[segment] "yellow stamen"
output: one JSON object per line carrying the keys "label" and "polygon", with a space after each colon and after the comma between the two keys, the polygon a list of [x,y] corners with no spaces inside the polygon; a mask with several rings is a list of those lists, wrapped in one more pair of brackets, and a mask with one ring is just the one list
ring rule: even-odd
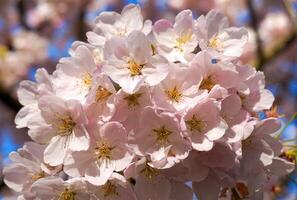
{"label": "yellow stamen", "polygon": [[65,187],[63,191],[58,198],[58,200],[75,200],[75,197],[76,193],[71,191],[70,189],[66,188]]}
{"label": "yellow stamen", "polygon": [[7,47],[6,47],[2,45],[0,45],[0,59],[5,59],[8,53],[8,51]]}
{"label": "yellow stamen", "polygon": [[63,136],[67,136],[71,134],[72,134],[74,128],[76,124],[70,116],[68,116],[64,118],[60,118],[57,132],[58,132],[59,135]]}
{"label": "yellow stamen", "polygon": [[163,126],[159,129],[153,129],[153,132],[157,134],[157,138],[156,140],[162,144],[166,143],[168,142],[168,138],[172,133],[173,132],[167,129],[165,128],[167,127]]}
{"label": "yellow stamen", "polygon": [[192,119],[187,121],[186,120],[186,124],[192,132],[195,131],[202,132],[204,128],[205,130],[206,126],[206,123],[201,120],[196,118],[196,115],[193,115]]}
{"label": "yellow stamen", "polygon": [[283,114],[279,114],[277,110],[278,110],[276,105],[273,105],[271,109],[266,111],[265,113],[267,118],[272,118],[270,117],[277,118],[284,117],[284,115]]}
{"label": "yellow stamen", "polygon": [[113,149],[114,148],[110,147],[104,143],[103,143],[99,145],[95,148],[95,155],[97,160],[101,159],[101,158],[105,159],[109,159],[111,158],[111,154]]}
{"label": "yellow stamen", "polygon": [[156,55],[157,51],[156,46],[152,44],[150,46],[152,51],[152,55]]}
{"label": "yellow stamen", "polygon": [[212,76],[207,76],[209,77],[204,78],[201,83],[200,88],[201,89],[205,89],[209,91],[215,86],[215,84]]}
{"label": "yellow stamen", "polygon": [[247,198],[249,196],[249,192],[247,186],[243,183],[239,182],[237,183],[236,184],[236,190],[238,194],[239,194],[241,198]]}
{"label": "yellow stamen", "polygon": [[101,86],[99,86],[96,91],[96,96],[95,98],[96,102],[104,101],[111,95],[113,94],[110,92],[105,88]]}
{"label": "yellow stamen", "polygon": [[140,93],[134,93],[136,94],[132,94],[125,97],[124,100],[128,101],[127,102],[129,107],[133,107],[138,106],[140,105],[139,100],[139,98],[143,95]]}
{"label": "yellow stamen", "polygon": [[171,90],[167,90],[165,91],[169,99],[173,101],[179,103],[183,96],[182,93],[178,90],[176,86],[172,89]]}
{"label": "yellow stamen", "polygon": [[209,42],[208,46],[215,49],[222,48],[223,47],[223,43],[221,41],[218,37],[212,37],[209,41]]}
{"label": "yellow stamen", "polygon": [[133,60],[129,60],[128,63],[129,67],[128,68],[130,72],[130,75],[133,76],[141,75],[141,70],[143,66],[144,65],[141,65],[137,63]]}
{"label": "yellow stamen", "polygon": [[102,193],[103,191],[104,197],[106,197],[116,195],[118,195],[117,188],[117,186],[109,181],[107,181],[107,183],[101,187]]}
{"label": "yellow stamen", "polygon": [[183,51],[182,47],[191,40],[192,36],[192,34],[190,33],[186,33],[188,34],[185,34],[176,39],[176,48],[180,50],[182,53]]}
{"label": "yellow stamen", "polygon": [[83,79],[84,86],[88,88],[91,87],[92,83],[92,78],[91,74],[87,73],[84,74],[82,79]]}
{"label": "yellow stamen", "polygon": [[31,176],[31,178],[33,181],[37,181],[38,179],[43,178],[46,176],[44,171],[42,171],[40,172],[35,174]]}
{"label": "yellow stamen", "polygon": [[146,164],[145,168],[140,171],[140,173],[144,175],[146,178],[150,180],[155,177],[158,173],[159,172],[155,169]]}

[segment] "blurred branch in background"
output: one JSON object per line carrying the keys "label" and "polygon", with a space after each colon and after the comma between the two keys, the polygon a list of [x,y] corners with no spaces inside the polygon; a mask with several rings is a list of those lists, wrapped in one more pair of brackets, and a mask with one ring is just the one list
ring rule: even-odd
{"label": "blurred branch in background", "polygon": [[22,106],[21,105],[14,97],[12,97],[10,92],[5,90],[5,89],[1,87],[1,84],[0,86],[0,101],[8,107],[13,111],[15,112],[15,113],[19,111]]}
{"label": "blurred branch in background", "polygon": [[256,11],[253,0],[246,0],[246,4],[248,9],[251,16],[251,26],[254,30],[256,34],[257,56],[256,69],[261,70],[265,67],[271,62],[284,52],[285,52],[293,45],[297,38],[297,31],[296,22],[293,16],[292,17],[292,12],[290,8],[285,1],[282,1],[284,6],[284,8],[291,22],[293,29],[292,27],[292,32],[287,38],[283,40],[283,42],[275,47],[268,53],[265,52],[260,36],[259,29],[259,22],[258,20]]}
{"label": "blurred branch in background", "polygon": [[256,41],[257,55],[258,61],[256,65],[256,68],[259,68],[259,66],[263,66],[265,57],[262,42],[260,36],[259,29],[259,25],[257,17],[257,15],[253,2],[253,0],[246,0],[246,4],[250,14],[251,18],[251,26],[254,30],[256,34]]}

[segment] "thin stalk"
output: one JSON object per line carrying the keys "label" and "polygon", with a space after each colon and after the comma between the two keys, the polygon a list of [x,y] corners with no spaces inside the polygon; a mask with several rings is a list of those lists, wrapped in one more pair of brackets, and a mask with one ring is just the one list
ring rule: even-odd
{"label": "thin stalk", "polygon": [[288,122],[283,128],[280,132],[280,134],[279,132],[276,136],[277,139],[279,139],[283,133],[287,128],[295,119],[297,116],[297,110],[292,116],[290,120]]}

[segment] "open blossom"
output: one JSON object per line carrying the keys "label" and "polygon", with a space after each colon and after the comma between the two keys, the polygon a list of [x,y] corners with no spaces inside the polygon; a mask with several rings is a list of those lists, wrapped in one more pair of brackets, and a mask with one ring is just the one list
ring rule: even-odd
{"label": "open blossom", "polygon": [[199,46],[202,50],[206,50],[211,53],[212,57],[219,59],[224,59],[222,60],[229,59],[238,58],[243,53],[244,46],[247,42],[247,36],[248,34],[245,28],[230,27],[227,18],[222,14],[212,10],[205,16],[203,15],[199,17],[195,23],[195,32],[199,40]]}
{"label": "open blossom", "polygon": [[202,80],[201,74],[199,69],[195,67],[190,67],[183,64],[180,63],[176,64],[170,64],[170,71],[168,75],[159,85],[155,87],[152,93],[153,99],[156,105],[163,108],[175,111],[182,112],[190,104],[205,95],[204,91],[199,91],[199,84]]}
{"label": "open blossom", "polygon": [[[133,155],[127,144],[128,136],[123,126],[118,122],[109,122],[101,126],[99,130],[94,130],[93,136],[92,134],[93,139],[88,150],[84,151],[75,151],[70,155],[66,158],[64,169],[67,174],[74,177],[85,176],[87,181],[95,185],[102,185],[106,183],[113,173],[115,171],[119,172],[125,169],[129,165],[133,158]],[[99,128],[94,127],[95,129]]]}
{"label": "open blossom", "polygon": [[143,199],[147,200],[151,199],[158,200],[193,200],[193,193],[189,186],[188,186],[179,179],[181,175],[185,172],[186,168],[182,167],[175,167],[168,169],[162,170],[153,168],[150,166],[145,158],[143,158],[133,163],[125,170],[124,174],[126,178],[132,178],[136,180],[136,185],[135,183],[134,189],[137,199]]}
{"label": "open blossom", "polygon": [[65,99],[77,99],[81,101],[84,100],[90,89],[92,85],[92,81],[93,77],[92,76],[97,67],[91,52],[87,47],[82,45],[75,49],[72,57],[66,58],[62,58],[59,63],[56,70],[53,75],[54,76],[53,81],[56,94]]}
{"label": "open blossom", "polygon": [[28,122],[32,116],[36,115],[38,112],[38,99],[44,95],[49,94],[53,94],[54,92],[51,78],[47,71],[44,69],[38,69],[36,72],[35,76],[36,82],[34,82],[27,80],[21,82],[17,94],[20,102],[24,107],[20,110],[16,116],[15,121],[17,128],[23,128],[28,126]]}
{"label": "open blossom", "polygon": [[139,121],[138,127],[135,131],[134,139],[133,139],[132,143],[135,143],[139,152],[144,155],[148,155],[151,160],[150,165],[156,168],[167,168],[173,166],[176,162],[187,157],[190,150],[191,149],[189,143],[183,136],[178,118],[173,114],[156,110],[152,107],[145,107]]}
{"label": "open blossom", "polygon": [[[205,90],[209,92],[210,97],[219,98],[223,97],[228,92],[225,90],[233,87],[237,87],[238,81],[238,73],[236,70],[235,66],[231,63],[218,62],[214,61],[208,51],[201,51],[194,57],[189,66],[199,69],[202,77],[200,80],[199,89],[201,90]],[[218,97],[218,90],[223,92],[219,92],[220,95]]]}
{"label": "open blossom", "polygon": [[220,139],[224,135],[226,130],[228,126],[224,120],[220,117],[218,108],[217,107],[216,102],[210,99],[204,99],[192,107],[187,110],[185,115],[183,118],[187,132],[187,133],[191,139],[192,147],[196,150],[201,151],[205,151],[209,150],[213,147],[214,143],[213,141]]}
{"label": "open blossom", "polygon": [[191,10],[180,11],[173,22],[162,19],[153,24],[148,20],[144,21],[139,6],[130,4],[120,13],[102,12],[96,20],[94,29],[87,33],[88,42],[75,42],[69,52],[70,57],[61,59],[52,76],[43,69],[39,69],[36,74],[36,82],[26,81],[22,82],[18,91],[19,100],[24,107],[18,113],[15,120],[17,128],[28,128],[28,134],[34,142],[26,143],[23,148],[11,153],[10,158],[13,162],[4,169],[4,182],[12,189],[20,193],[18,199],[103,200],[192,200],[194,195],[200,200],[263,199],[271,180],[279,180],[294,169],[295,165],[284,158],[283,144],[273,134],[279,130],[280,126],[278,119],[270,117],[260,120],[257,114],[271,108],[274,100],[273,94],[265,88],[265,74],[247,65],[243,65],[237,60],[241,55],[247,39],[246,29],[242,28],[228,27],[227,19],[215,10],[194,20]]}
{"label": "open blossom", "polygon": [[93,32],[87,32],[88,41],[93,45],[98,46],[103,46],[106,41],[114,36],[128,36],[132,32],[136,30],[142,32],[147,35],[151,32],[152,27],[152,23],[149,19],[144,21],[141,12],[140,6],[130,4],[124,8],[121,14],[114,12],[103,12],[96,18],[95,23],[95,28]]}
{"label": "open blossom", "polygon": [[96,199],[101,200],[99,199],[114,200],[135,200],[137,199],[135,194],[129,181],[127,180],[121,175],[117,173],[113,173],[109,179],[104,185],[96,186],[91,185],[89,186],[90,190],[95,198]]}
{"label": "open blossom", "polygon": [[30,198],[36,195],[31,191],[31,187],[33,183],[42,178],[52,175],[56,174],[61,169],[60,167],[50,168],[43,162],[43,154],[45,147],[41,145],[31,142],[27,142],[24,147],[18,150],[18,152],[14,152],[10,153],[10,159],[13,163],[8,166],[4,168],[3,172],[5,176],[4,181],[9,187],[17,192],[22,192],[24,197]]}
{"label": "open blossom", "polygon": [[40,115],[34,116],[36,117],[29,122],[29,128],[31,128],[29,134],[34,141],[45,143],[49,143],[45,150],[44,154],[44,158],[45,162],[53,166],[63,164],[64,159],[69,150],[69,149],[78,150],[84,150],[88,148],[89,144],[88,134],[85,127],[87,120],[84,114],[81,104],[76,100],[71,100],[65,101],[55,96],[51,96],[47,95],[42,97],[39,101]]}
{"label": "open blossom", "polygon": [[154,26],[154,34],[156,41],[157,47],[162,55],[166,56],[167,59],[172,62],[179,61],[183,63],[188,63],[186,62],[194,56],[193,52],[198,45],[198,41],[196,36],[194,32],[194,22],[191,10],[186,10],[181,12],[176,16],[174,25],[172,25],[170,21],[166,20],[158,20]]}
{"label": "open blossom", "polygon": [[49,200],[55,199],[62,200],[71,200],[75,199],[80,200],[90,199],[91,193],[87,190],[86,189],[87,187],[83,180],[79,179],[72,179],[65,181],[62,179],[58,177],[49,177],[47,178],[43,178],[39,180],[32,185],[32,191],[36,193],[36,194],[40,199]]}
{"label": "open blossom", "polygon": [[132,94],[138,90],[144,83],[146,83],[151,86],[156,85],[160,82],[167,76],[168,72],[167,60],[161,56],[157,55],[153,56],[151,50],[148,39],[146,37],[142,32],[137,31],[133,31],[126,39],[124,38],[116,37],[108,41],[105,46],[105,55],[107,62],[103,67],[102,71],[109,75],[114,82],[118,83],[125,92]]}

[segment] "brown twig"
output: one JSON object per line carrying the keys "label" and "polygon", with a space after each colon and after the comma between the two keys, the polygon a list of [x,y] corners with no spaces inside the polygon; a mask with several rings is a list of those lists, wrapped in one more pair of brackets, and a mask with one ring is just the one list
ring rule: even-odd
{"label": "brown twig", "polygon": [[296,27],[295,29],[285,40],[282,44],[273,50],[270,54],[265,56],[262,62],[262,65],[257,66],[258,71],[259,70],[263,70],[265,66],[266,66],[270,63],[277,58],[279,58],[277,57],[288,50],[286,49],[290,49],[291,46],[296,42],[297,42],[297,34]]}
{"label": "brown twig", "polygon": [[250,13],[251,17],[251,25],[254,30],[256,34],[256,38],[257,52],[257,57],[258,57],[257,61],[256,68],[259,68],[259,66],[263,66],[265,59],[264,51],[263,49],[262,42],[260,37],[258,25],[257,14],[253,4],[253,1],[251,0],[246,0],[246,4]]}
{"label": "brown twig", "polygon": [[5,105],[10,108],[10,109],[16,113],[17,112],[22,108],[22,105],[16,100],[11,96],[11,94],[0,86],[0,101]]}

